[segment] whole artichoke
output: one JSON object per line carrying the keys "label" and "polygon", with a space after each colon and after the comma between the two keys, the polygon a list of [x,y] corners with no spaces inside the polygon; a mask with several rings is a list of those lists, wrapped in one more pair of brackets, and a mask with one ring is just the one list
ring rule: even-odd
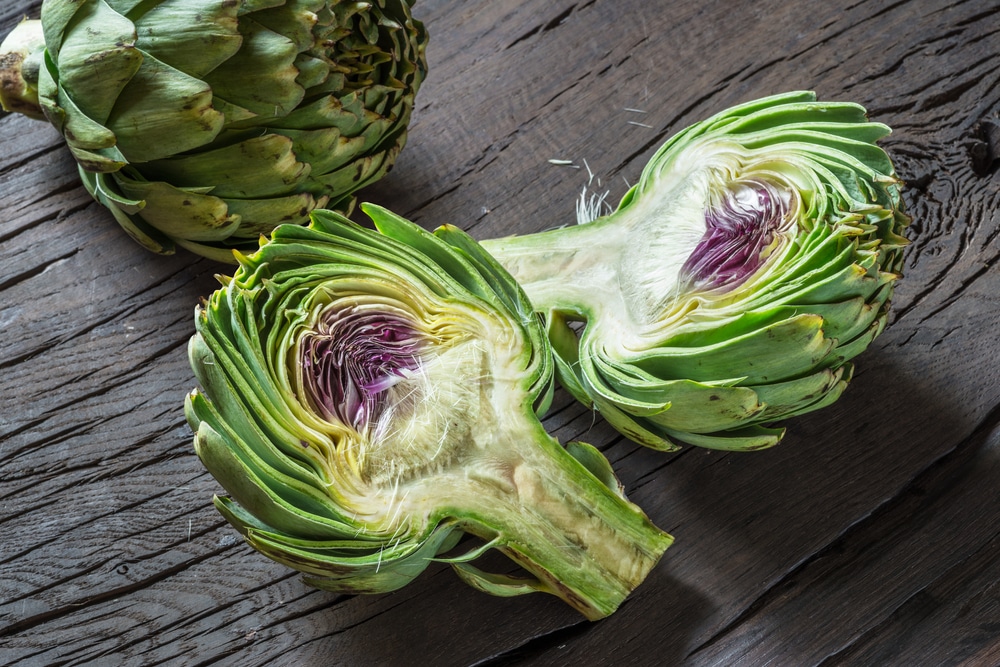
{"label": "whole artichoke", "polygon": [[[517,284],[471,238],[450,227],[432,234],[380,208],[365,207],[382,234],[325,211],[315,211],[310,227],[280,225],[256,254],[241,256],[239,269],[198,311],[189,357],[204,391],[191,393],[185,407],[199,457],[232,497],[215,499],[220,512],[263,554],[308,574],[308,582],[323,589],[356,593],[389,591],[408,583],[436,559],[450,562],[463,580],[481,590],[502,596],[541,591],[557,595],[592,620],[610,614],[650,570],[671,541],[622,495],[607,461],[595,448],[578,443],[565,449],[546,433],[534,412],[545,408],[551,392],[551,355],[540,323]],[[528,572],[528,578],[489,574],[469,563],[490,548],[500,549]],[[461,554],[443,557],[465,532],[483,540]]]}
{"label": "whole artichoke", "polygon": [[[837,399],[852,375],[850,359],[864,350],[885,326],[893,285],[900,274],[907,216],[902,213],[899,182],[887,154],[874,143],[891,130],[866,118],[864,108],[852,103],[818,103],[811,92],[794,92],[736,106],[679,132],[660,148],[614,213],[589,223],[538,234],[488,241],[483,244],[521,283],[535,307],[547,316],[560,380],[577,399],[594,406],[622,433],[653,448],[672,449],[680,442],[720,449],[756,449],[776,444],[785,432],[770,423],[822,407]],[[573,321],[584,322],[579,335]]]}
{"label": "whole artichoke", "polygon": [[414,98],[426,72],[424,27],[410,16],[411,0],[373,0],[362,2],[322,0],[44,0],[40,21],[23,21],[0,46],[0,99],[4,108],[47,119],[64,135],[88,190],[138,243],[155,252],[171,253],[177,245],[218,260],[233,262],[232,248],[256,249],[257,237],[281,223],[303,223],[317,206],[347,211],[353,204],[353,192],[386,174],[404,144]]}

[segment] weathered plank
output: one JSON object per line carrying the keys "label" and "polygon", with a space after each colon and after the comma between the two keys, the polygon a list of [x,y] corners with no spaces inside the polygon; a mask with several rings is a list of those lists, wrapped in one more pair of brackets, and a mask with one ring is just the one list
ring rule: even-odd
{"label": "weathered plank", "polygon": [[[1000,661],[1000,509],[996,488],[1000,393],[1000,212],[1000,6],[991,0],[949,1],[753,3],[604,0],[554,2],[419,0],[415,10],[431,30],[430,77],[421,91],[408,145],[392,175],[363,194],[430,227],[449,221],[482,238],[535,231],[572,221],[575,199],[594,171],[593,190],[620,197],[661,141],[684,126],[731,104],[787,89],[815,88],[823,98],[859,101],[896,132],[884,142],[909,186],[904,196],[915,221],[891,327],[858,361],[859,372],[844,398],[827,410],[794,420],[781,447],[747,456],[690,449],[668,455],[637,448],[561,393],[546,425],[560,440],[585,439],[606,451],[634,500],[678,539],[659,567],[615,616],[593,625],[548,598],[493,599],[470,590],[440,565],[393,595],[350,597],[310,590],[295,575],[246,548],[209,505],[217,486],[194,457],[179,405],[194,381],[184,356],[194,304],[214,288],[215,264],[186,255],[154,257],[135,247],[78,184],[74,166],[51,127],[17,116],[0,117],[0,361],[6,388],[0,425],[0,662],[15,664],[388,664],[796,664],[987,664]],[[0,31],[38,10],[39,2],[8,0],[0,10]],[[571,160],[580,169],[548,163],[553,158]]]}

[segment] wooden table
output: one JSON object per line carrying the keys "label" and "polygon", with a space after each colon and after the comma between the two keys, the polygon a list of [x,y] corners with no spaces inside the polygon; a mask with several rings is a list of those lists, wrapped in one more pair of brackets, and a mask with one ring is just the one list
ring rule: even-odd
{"label": "wooden table", "polygon": [[[884,143],[906,181],[911,241],[888,329],[858,361],[858,373],[844,397],[829,409],[793,420],[781,446],[749,455],[689,449],[673,455],[640,449],[560,392],[546,425],[560,440],[584,439],[605,450],[633,499],[677,539],[656,570],[613,617],[593,624],[547,595],[497,600],[466,587],[443,565],[434,565],[413,584],[392,594],[352,597],[311,590],[295,574],[251,551],[210,505],[217,485],[196,459],[180,404],[194,382],[185,354],[195,302],[212,291],[220,266],[187,254],[154,257],[133,244],[80,186],[73,162],[53,128],[17,115],[0,117],[0,369],[0,663],[17,665],[138,664],[241,665],[1000,665],[1000,25],[997,0],[870,2],[595,0],[420,0],[414,10],[431,31],[430,76],[419,96],[409,144],[390,177],[362,194],[429,227],[451,222],[481,239],[570,223],[587,171],[548,162],[556,158],[588,166],[616,200],[659,144],[674,131],[735,103],[790,89],[815,89],[823,99],[858,101],[896,130]],[[0,28],[5,33],[22,14],[38,15],[38,0],[3,0]]]}

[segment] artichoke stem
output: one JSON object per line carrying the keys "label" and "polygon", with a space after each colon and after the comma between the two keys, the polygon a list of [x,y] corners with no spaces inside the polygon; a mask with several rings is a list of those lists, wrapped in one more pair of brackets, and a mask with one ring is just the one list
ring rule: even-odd
{"label": "artichoke stem", "polygon": [[522,462],[513,464],[504,483],[511,490],[504,495],[511,500],[478,508],[476,521],[466,529],[486,539],[497,539],[499,549],[539,580],[534,589],[556,595],[592,621],[610,615],[646,577],[674,539],[656,527],[640,509],[597,478],[547,434],[539,423],[530,426],[535,432],[525,439],[531,446],[520,450]]}
{"label": "artichoke stem", "polygon": [[[608,230],[608,222],[612,217],[606,216],[583,225],[572,225],[534,234],[505,237],[481,241],[481,245],[500,262],[522,287],[537,310],[543,310],[564,305],[595,302],[611,303],[618,299],[618,285],[608,258],[620,255],[622,239],[625,235],[620,228]],[[592,299],[598,292],[603,299]]]}
{"label": "artichoke stem", "polygon": [[6,37],[0,46],[0,107],[9,112],[17,112],[35,119],[45,119],[39,102],[37,85],[39,69],[45,45],[41,21],[25,19]]}

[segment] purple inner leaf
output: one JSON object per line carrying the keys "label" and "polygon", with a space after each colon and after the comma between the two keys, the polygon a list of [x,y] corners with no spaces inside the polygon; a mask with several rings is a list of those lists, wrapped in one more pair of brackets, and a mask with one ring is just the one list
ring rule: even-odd
{"label": "purple inner leaf", "polygon": [[299,362],[302,366],[305,386],[309,398],[327,420],[340,421],[361,430],[378,418],[385,409],[384,392],[420,366],[420,353],[424,340],[407,320],[395,313],[351,308],[323,313],[316,331],[305,334],[300,344]]}
{"label": "purple inner leaf", "polygon": [[786,202],[772,186],[759,182],[743,182],[730,187],[720,204],[709,209],[705,215],[706,230],[695,249],[681,268],[680,275],[682,286],[686,289],[706,290],[724,288],[735,288],[752,275],[762,266],[777,232],[781,229],[788,210]]}

